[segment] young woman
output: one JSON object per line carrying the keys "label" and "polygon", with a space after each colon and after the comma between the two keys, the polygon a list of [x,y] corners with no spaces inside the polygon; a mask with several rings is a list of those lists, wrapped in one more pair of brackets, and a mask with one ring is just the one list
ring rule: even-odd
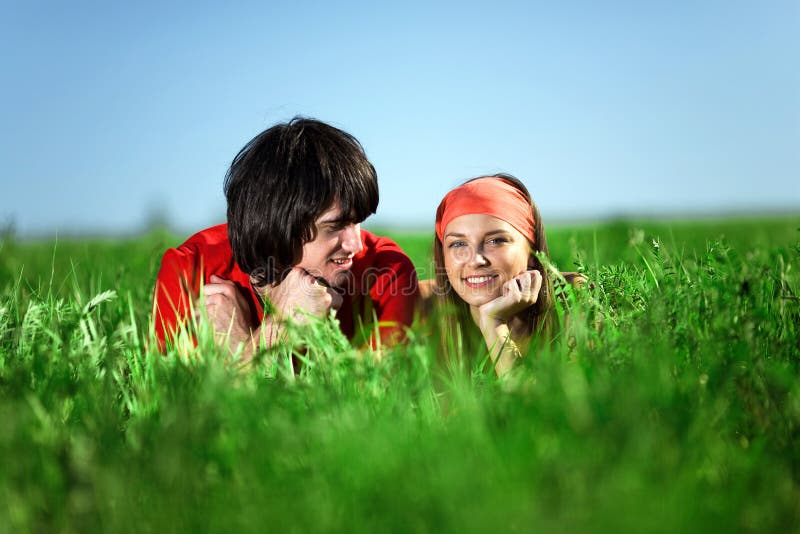
{"label": "young woman", "polygon": [[[434,244],[435,280],[421,282],[423,296],[438,305],[445,332],[456,333],[463,339],[458,352],[474,350],[478,347],[470,346],[470,330],[474,333],[476,328],[486,345],[498,376],[508,372],[533,339],[547,339],[552,333],[556,319],[553,298],[553,280],[536,255],[548,255],[545,233],[539,212],[524,184],[512,175],[499,174],[473,179],[449,192],[439,205],[436,215],[436,235]],[[564,273],[565,280],[578,285],[583,277],[575,273]],[[445,352],[453,352],[446,346]]]}

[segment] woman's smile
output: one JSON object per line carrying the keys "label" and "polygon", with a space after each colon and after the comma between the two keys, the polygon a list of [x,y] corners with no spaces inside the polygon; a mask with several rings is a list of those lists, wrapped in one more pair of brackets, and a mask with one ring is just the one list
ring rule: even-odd
{"label": "woman's smile", "polygon": [[467,286],[473,289],[477,289],[484,288],[493,284],[498,278],[498,274],[481,274],[479,275],[469,275],[463,278],[462,279]]}

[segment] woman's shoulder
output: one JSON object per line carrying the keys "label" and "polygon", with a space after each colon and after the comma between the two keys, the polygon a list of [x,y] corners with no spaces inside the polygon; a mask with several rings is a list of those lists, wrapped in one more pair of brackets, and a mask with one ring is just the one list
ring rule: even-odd
{"label": "woman's shoulder", "polygon": [[423,300],[427,300],[434,294],[435,290],[436,283],[435,279],[424,279],[419,281],[419,285],[420,295]]}
{"label": "woman's shoulder", "polygon": [[575,272],[562,272],[561,274],[565,281],[571,286],[576,289],[583,288],[588,282],[588,278],[581,273]]}

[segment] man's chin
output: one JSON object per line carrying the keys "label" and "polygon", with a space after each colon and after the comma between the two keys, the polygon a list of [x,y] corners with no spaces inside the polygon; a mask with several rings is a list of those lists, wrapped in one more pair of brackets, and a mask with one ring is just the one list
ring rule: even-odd
{"label": "man's chin", "polygon": [[325,278],[331,286],[338,289],[343,289],[349,286],[351,282],[352,276],[352,271],[348,269],[349,270],[341,271],[337,272]]}

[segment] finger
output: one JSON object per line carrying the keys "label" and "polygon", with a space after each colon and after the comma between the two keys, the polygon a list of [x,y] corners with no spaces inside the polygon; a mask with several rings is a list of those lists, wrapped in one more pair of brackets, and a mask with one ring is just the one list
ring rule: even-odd
{"label": "finger", "polygon": [[531,272],[531,282],[530,293],[533,298],[534,302],[537,300],[543,283],[543,277],[541,273],[537,270]]}
{"label": "finger", "polygon": [[212,294],[205,297],[203,301],[207,307],[210,304],[218,304],[224,301],[227,298],[222,294]]}
{"label": "finger", "polygon": [[342,306],[343,302],[343,296],[338,292],[332,289],[328,289],[328,291],[332,297],[331,306],[334,310],[338,310]]}
{"label": "finger", "polygon": [[222,307],[229,308],[236,308],[236,300],[228,297],[228,295],[222,294],[215,294],[206,298],[206,305],[211,304]]}
{"label": "finger", "polygon": [[195,299],[192,307],[192,314],[193,318],[197,321],[207,312],[208,304],[207,299],[200,297]]}
{"label": "finger", "polygon": [[302,283],[302,288],[307,291],[307,294],[317,297],[321,297],[326,295],[331,291],[336,292],[327,283],[324,279],[318,278],[310,274],[305,274]]}
{"label": "finger", "polygon": [[510,280],[504,284],[504,296],[511,298],[518,301],[521,297],[521,291],[519,287],[517,279],[516,278]]}
{"label": "finger", "polygon": [[217,275],[211,275],[209,279],[210,284],[206,285],[220,285],[224,287],[228,287],[235,291],[237,285],[233,281],[223,278]]}
{"label": "finger", "polygon": [[310,275],[302,268],[295,266],[289,272],[283,280],[280,285],[287,288],[296,288],[305,285],[311,285],[314,280],[314,277]]}
{"label": "finger", "polygon": [[298,298],[301,296],[309,296],[314,298],[318,298],[325,295],[327,292],[327,288],[318,282],[313,276],[302,274],[302,277],[292,281],[292,285],[286,287],[286,292],[294,297]]}
{"label": "finger", "polygon": [[313,272],[303,269],[304,275],[313,280],[317,284],[325,288],[330,288],[331,286],[327,280],[321,276],[318,275]]}
{"label": "finger", "polygon": [[235,299],[237,291],[233,284],[221,283],[214,283],[210,284],[206,284],[203,288],[203,292],[206,297],[219,294],[224,296],[230,299]]}
{"label": "finger", "polygon": [[289,276],[296,277],[301,277],[307,274],[307,271],[303,268],[299,266],[293,266],[289,272],[287,276],[287,279]]}
{"label": "finger", "polygon": [[215,304],[206,304],[205,309],[205,316],[211,321],[212,325],[215,319],[216,319],[218,308]]}
{"label": "finger", "polygon": [[521,292],[524,295],[529,293],[531,288],[531,272],[524,272],[516,277],[515,280],[517,280],[518,285]]}
{"label": "finger", "polygon": [[224,308],[226,303],[224,300],[224,297],[218,297],[214,296],[206,300],[205,305],[206,310],[210,314],[214,310]]}
{"label": "finger", "polygon": [[321,285],[325,287],[331,287],[327,280],[322,277],[320,273],[307,270],[309,269],[301,268],[304,274],[305,275],[312,278],[316,281]]}

